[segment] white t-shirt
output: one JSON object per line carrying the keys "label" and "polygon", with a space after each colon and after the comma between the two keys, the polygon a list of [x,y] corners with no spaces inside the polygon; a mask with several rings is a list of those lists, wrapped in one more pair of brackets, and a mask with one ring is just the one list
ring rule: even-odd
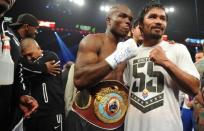
{"label": "white t-shirt", "polygon": [[[129,61],[125,70],[124,75],[124,80],[126,84],[130,87],[129,98],[130,96],[130,103],[126,117],[125,124],[125,131],[183,131],[179,108],[178,97],[179,90],[178,90],[176,81],[172,80],[170,76],[164,68],[158,65],[156,65],[151,61],[149,59],[149,52],[155,47],[146,47],[140,46],[138,49],[138,55],[130,60]],[[165,41],[161,41],[158,45],[162,47],[165,52],[167,57],[182,70],[194,76],[199,79],[199,74],[192,61],[190,54],[185,46],[181,44],[169,44]]]}

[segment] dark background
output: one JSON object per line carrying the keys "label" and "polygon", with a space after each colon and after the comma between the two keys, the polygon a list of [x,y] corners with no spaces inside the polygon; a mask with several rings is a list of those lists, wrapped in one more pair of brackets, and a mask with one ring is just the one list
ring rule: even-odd
{"label": "dark background", "polygon": [[[65,43],[68,48],[72,48],[73,55],[76,55],[77,48],[79,41],[83,38],[84,34],[76,30],[75,25],[78,24],[88,25],[96,28],[96,32],[105,32],[105,12],[101,12],[99,9],[101,4],[112,4],[123,3],[129,6],[133,10],[135,18],[139,11],[149,0],[85,0],[85,5],[81,7],[73,3],[69,2],[69,0],[17,0],[13,8],[5,15],[8,16],[13,17],[13,21],[15,22],[18,16],[22,13],[30,13],[36,16],[39,20],[52,21],[56,22],[56,27],[70,29],[70,31],[59,31],[58,33]],[[189,37],[194,38],[204,38],[204,10],[203,12],[204,4],[204,0],[159,0],[166,8],[172,6],[176,9],[174,13],[169,14],[169,18],[168,27],[166,33],[170,39],[181,43],[185,43],[185,39]],[[54,35],[54,31],[47,29],[41,29],[37,39],[43,49],[48,49],[59,53],[59,47],[56,41],[56,37]],[[188,47],[193,57],[195,51],[194,46],[188,46]],[[197,3],[197,9],[196,6],[196,1]]]}

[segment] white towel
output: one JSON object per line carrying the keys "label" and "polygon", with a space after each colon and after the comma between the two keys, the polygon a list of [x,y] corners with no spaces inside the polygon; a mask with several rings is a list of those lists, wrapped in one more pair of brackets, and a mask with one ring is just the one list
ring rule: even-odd
{"label": "white towel", "polygon": [[73,100],[74,102],[74,97],[76,94],[77,90],[75,86],[74,85],[74,79],[73,81],[74,75],[74,64],[72,64],[69,71],[68,75],[68,79],[66,84],[64,97],[65,103],[65,115],[67,116],[69,112],[72,108]]}

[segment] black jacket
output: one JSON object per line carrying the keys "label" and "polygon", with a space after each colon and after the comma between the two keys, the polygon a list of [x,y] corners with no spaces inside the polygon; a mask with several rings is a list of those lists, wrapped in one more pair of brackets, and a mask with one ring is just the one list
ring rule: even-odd
{"label": "black jacket", "polygon": [[[19,96],[29,93],[24,83],[23,76],[21,72],[22,68],[22,64],[18,63],[20,59],[21,55],[20,48],[20,44],[18,40],[14,34],[10,29],[5,26],[2,26],[2,20],[0,20],[0,23],[1,27],[5,27],[5,33],[9,38],[10,36],[10,43],[11,49],[10,53],[15,65],[14,72],[15,73],[14,84],[10,85],[0,85],[0,124],[1,122],[0,130],[5,131],[9,130],[9,128],[12,128],[11,123],[12,119],[18,119],[18,118],[13,118],[16,108],[17,107],[18,107],[19,100]],[[3,34],[1,28],[0,27],[0,32],[1,36]],[[21,117],[21,113],[17,116]],[[15,122],[13,122],[13,125],[15,125]],[[16,120],[17,123],[18,120]]]}
{"label": "black jacket", "polygon": [[32,96],[38,101],[39,105],[37,112],[33,114],[33,117],[38,116],[42,116],[55,114],[64,113],[64,90],[62,84],[62,78],[61,73],[55,76],[52,75],[47,73],[47,71],[45,63],[48,61],[52,60],[59,61],[59,59],[55,53],[50,51],[44,51],[42,56],[39,58],[34,62],[30,62],[25,59],[27,58],[22,58],[21,61],[23,65],[24,71],[24,75],[26,79],[26,80],[29,84],[30,91],[31,95]]}

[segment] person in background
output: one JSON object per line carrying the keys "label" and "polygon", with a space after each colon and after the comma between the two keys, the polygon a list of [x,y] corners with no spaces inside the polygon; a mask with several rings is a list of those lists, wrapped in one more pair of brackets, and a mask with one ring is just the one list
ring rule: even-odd
{"label": "person in background", "polygon": [[[16,42],[20,45],[21,40],[25,38],[31,38],[35,39],[38,33],[39,24],[38,19],[33,15],[28,13],[24,13],[20,15],[19,15],[16,22],[9,25],[10,29],[11,28],[8,33],[10,34],[7,34],[12,36]],[[54,61],[48,61],[50,62],[46,62],[47,69],[47,73],[48,72],[53,75],[57,75],[54,73],[58,72],[59,68],[56,66]]]}
{"label": "person in background", "polygon": [[[0,130],[3,131],[10,131],[12,127],[11,128],[11,123],[12,119],[10,115],[11,115],[11,100],[13,96],[12,91],[12,85],[0,85],[0,124],[1,122]],[[26,117],[30,115],[32,113],[37,109],[38,105],[37,101],[27,94],[27,93],[24,87],[24,84],[21,82],[18,87],[20,91],[18,94],[16,99],[16,103],[18,103],[18,105],[23,112]],[[11,9],[13,5],[15,2],[15,0],[0,0],[0,17],[1,27],[6,28],[4,25],[3,18],[4,14],[10,9]],[[16,42],[15,41],[13,37],[10,37],[11,41],[10,40],[11,52],[11,56],[15,64],[15,69],[16,69],[18,61],[18,60],[20,56],[19,44]],[[1,35],[5,35],[2,28],[1,29],[0,33]]]}
{"label": "person in background", "polygon": [[[195,131],[203,131],[204,129],[204,106],[196,97],[194,100],[193,109],[194,109],[193,111],[194,125]],[[195,55],[195,65],[197,69],[200,74],[201,78],[201,86],[200,90],[202,91],[203,97],[204,95],[204,89],[203,91],[204,87],[204,57],[203,53],[204,54],[202,50],[200,51],[198,51]]]}
{"label": "person in background", "polygon": [[[41,49],[38,44],[34,39],[30,38],[26,38],[21,41],[21,49],[23,57],[21,58],[21,62],[23,66],[23,73],[25,77],[27,80],[30,89],[30,93],[32,97],[33,97],[38,101],[39,105],[39,107],[37,111],[24,121],[24,125],[27,131],[50,131],[52,130],[61,131],[63,130],[64,112],[64,89],[62,85],[62,77],[60,67],[59,69],[60,63],[58,56],[54,53],[55,52],[41,50]],[[60,70],[56,70],[53,75],[47,72],[47,68],[46,63],[48,61],[55,61],[55,65],[57,65],[56,69]]]}
{"label": "person in background", "polygon": [[195,61],[196,63],[200,61],[202,59],[204,59],[204,54],[203,50],[198,50],[200,51],[196,52],[195,57]]}
{"label": "person in background", "polygon": [[132,33],[132,37],[136,42],[138,45],[139,47],[143,42],[143,37],[141,32],[139,26],[138,20],[135,20],[133,23],[131,31]]}
{"label": "person in background", "polygon": [[[38,33],[39,24],[38,19],[33,15],[28,13],[24,13],[20,15],[19,15],[16,22],[9,25],[10,29],[8,31],[8,35],[10,35],[10,37],[14,38],[15,42],[17,42],[19,46],[21,41],[21,40],[25,38],[31,38],[35,39]],[[50,62],[46,62],[47,70],[47,72],[53,75],[57,75],[54,73],[57,73],[59,69],[55,64],[55,62],[53,61],[48,61]],[[18,50],[20,51],[20,47]],[[13,53],[12,50],[11,53]]]}
{"label": "person in background", "polygon": [[183,93],[182,91],[178,92],[183,94],[183,102],[181,106],[181,115],[183,127],[183,131],[192,131],[194,129],[193,122],[193,106],[194,102],[193,97],[188,95],[189,94]]}
{"label": "person in background", "polygon": [[35,38],[36,38],[36,37],[38,33],[39,23],[37,18],[33,15],[28,13],[24,13],[24,14],[19,15],[17,21],[14,23],[10,24],[11,29],[15,32],[14,33],[18,39],[20,42],[21,40],[22,39],[28,37]]}

